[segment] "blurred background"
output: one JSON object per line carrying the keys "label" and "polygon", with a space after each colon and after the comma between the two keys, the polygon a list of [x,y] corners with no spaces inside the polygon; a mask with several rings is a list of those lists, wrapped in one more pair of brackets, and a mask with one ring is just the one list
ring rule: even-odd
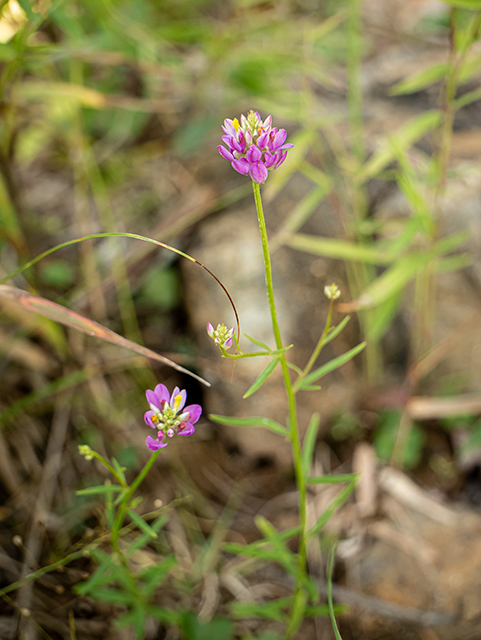
{"label": "blurred background", "polygon": [[[328,307],[323,288],[334,280],[343,291],[333,321],[352,315],[346,330],[321,354],[324,362],[367,340],[365,352],[323,381],[323,390],[302,396],[299,419],[304,430],[313,412],[321,414],[320,438],[316,448],[316,474],[363,472],[356,495],[331,519],[326,535],[341,539],[336,580],[346,591],[337,598],[353,607],[340,621],[343,638],[475,638],[480,632],[481,376],[481,222],[480,3],[476,0],[124,0],[0,0],[0,277],[54,246],[88,234],[127,232],[154,238],[189,253],[213,271],[229,289],[239,311],[242,331],[273,345],[266,301],[261,251],[251,185],[218,154],[222,121],[253,109],[288,131],[288,141],[295,145],[280,169],[270,174],[262,192],[275,269],[275,286],[285,343],[293,343],[292,362],[304,366],[323,329]],[[215,425],[207,415],[266,415],[283,423],[286,409],[281,379],[273,376],[257,394],[244,401],[242,396],[265,365],[255,359],[235,365],[221,359],[205,332],[206,322],[235,324],[226,296],[202,269],[170,252],[134,239],[112,237],[82,242],[57,251],[6,283],[56,302],[172,360],[211,382],[212,388],[147,358],[64,327],[0,297],[0,574],[2,587],[100,534],[105,526],[99,505],[74,491],[103,481],[102,469],[78,456],[77,446],[85,443],[134,472],[146,461],[145,390],[159,383],[188,389],[188,403],[201,403],[205,410],[194,437],[171,441],[143,486],[145,511],[175,501],[164,540],[185,570],[183,596],[168,589],[157,597],[174,609],[180,602],[209,621],[238,596],[218,548],[216,565],[192,575],[196,557],[227,505],[232,512],[224,538],[251,542],[259,535],[252,518],[260,512],[280,529],[296,525],[296,503],[289,448],[274,433]],[[118,608],[75,594],[73,587],[90,573],[87,558],[1,604],[0,633],[2,640],[18,637],[18,609],[31,610],[37,637],[72,638],[68,611],[75,611],[78,638],[134,638],[113,626]],[[428,630],[423,620],[376,605],[379,597],[396,604],[457,614],[456,624],[439,617]],[[200,635],[158,623],[144,637],[200,639]],[[269,628],[244,623],[218,637],[268,637]],[[313,514],[322,512],[338,490],[328,486],[311,493]],[[330,622],[318,620],[303,627],[303,638],[332,638]],[[252,582],[250,598],[264,597]],[[323,557],[310,559],[322,574]]]}

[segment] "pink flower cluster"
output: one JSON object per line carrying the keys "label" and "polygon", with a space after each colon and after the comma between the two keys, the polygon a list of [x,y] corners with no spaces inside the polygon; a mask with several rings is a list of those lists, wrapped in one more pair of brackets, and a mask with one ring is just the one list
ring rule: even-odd
{"label": "pink flower cluster", "polygon": [[263,184],[268,176],[268,171],[278,168],[285,160],[287,153],[287,149],[292,148],[294,144],[285,144],[287,133],[285,129],[272,128],[272,116],[268,116],[263,123],[258,112],[251,111],[247,116],[241,115],[240,122],[236,119],[232,120],[226,119],[222,128],[225,135],[221,138],[228,148],[219,144],[218,149],[221,156],[230,161],[233,168],[238,172],[244,175],[250,175],[251,179],[257,183]]}
{"label": "pink flower cluster", "polygon": [[158,384],[153,391],[147,390],[146,395],[150,410],[144,414],[144,419],[147,425],[157,430],[157,439],[147,435],[146,444],[150,450],[155,451],[166,446],[169,442],[164,442],[165,437],[171,438],[175,435],[189,436],[195,432],[194,424],[199,420],[202,410],[200,405],[195,404],[185,407],[187,391],[175,387],[171,396],[166,386],[162,384]]}

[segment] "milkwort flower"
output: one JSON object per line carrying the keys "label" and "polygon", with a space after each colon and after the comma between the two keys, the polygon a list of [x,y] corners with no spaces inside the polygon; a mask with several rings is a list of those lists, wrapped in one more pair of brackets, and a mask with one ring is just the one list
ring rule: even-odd
{"label": "milkwort flower", "polygon": [[263,184],[268,176],[268,171],[278,168],[285,160],[287,153],[287,149],[292,148],[294,144],[285,144],[287,133],[285,129],[272,128],[272,116],[268,116],[263,123],[258,112],[251,111],[247,116],[241,115],[239,124],[237,117],[233,120],[226,119],[222,128],[225,135],[221,137],[227,148],[219,144],[218,149],[221,156],[230,161],[233,168],[238,172],[244,175],[249,175],[256,183]]}
{"label": "milkwort flower", "polygon": [[235,328],[227,329],[226,324],[218,324],[215,330],[213,326],[209,321],[207,324],[207,332],[209,336],[213,339],[216,345],[225,350],[229,350],[233,343],[233,337],[235,332]]}
{"label": "milkwort flower", "polygon": [[155,451],[166,446],[169,442],[164,442],[165,437],[170,438],[177,434],[187,436],[195,432],[194,424],[199,420],[202,410],[200,405],[195,404],[184,407],[186,401],[187,391],[175,387],[171,396],[166,386],[158,383],[154,391],[146,390],[146,397],[151,409],[145,413],[144,418],[147,425],[158,430],[157,438],[147,436],[146,443],[150,450]]}

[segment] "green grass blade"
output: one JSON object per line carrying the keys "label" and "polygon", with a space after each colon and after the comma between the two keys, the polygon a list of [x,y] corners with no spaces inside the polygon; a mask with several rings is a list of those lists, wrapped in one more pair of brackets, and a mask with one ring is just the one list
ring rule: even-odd
{"label": "green grass blade", "polygon": [[288,431],[284,426],[271,419],[262,417],[233,417],[210,414],[209,417],[212,421],[230,426],[243,427],[262,427],[270,430],[280,435],[286,436],[290,435]]}
{"label": "green grass blade", "polygon": [[332,582],[333,568],[335,552],[335,547],[332,547],[329,553],[327,567],[327,597],[328,603],[329,613],[334,634],[336,640],[342,640],[337,624],[335,616],[334,606],[332,596]]}

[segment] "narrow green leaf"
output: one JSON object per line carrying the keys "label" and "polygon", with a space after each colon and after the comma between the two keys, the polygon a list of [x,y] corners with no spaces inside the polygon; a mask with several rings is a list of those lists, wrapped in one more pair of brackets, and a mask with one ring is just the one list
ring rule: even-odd
{"label": "narrow green leaf", "polygon": [[436,243],[433,248],[433,253],[436,255],[441,255],[452,251],[458,248],[467,242],[471,239],[471,233],[466,229],[460,231],[443,238]]}
{"label": "narrow green leaf", "polygon": [[290,434],[286,428],[272,419],[261,417],[233,417],[210,414],[209,417],[212,421],[230,426],[245,427],[261,427],[266,428],[280,435],[286,436]]}
{"label": "narrow green leaf", "polygon": [[336,327],[331,328],[331,329],[324,341],[324,346],[327,344],[336,337],[337,337],[347,324],[350,320],[350,316],[346,316]]}
{"label": "narrow green leaf", "polygon": [[271,351],[270,347],[264,343],[249,335],[244,333],[244,337],[253,343],[267,351]]}
{"label": "narrow green leaf", "polygon": [[338,484],[348,482],[356,481],[360,474],[327,474],[329,475],[317,476],[310,476],[306,478],[307,484]]}
{"label": "narrow green leaf", "polygon": [[121,590],[107,587],[103,587],[94,589],[89,592],[89,596],[94,599],[99,601],[104,602],[115,605],[128,605],[132,603],[132,594]]}
{"label": "narrow green leaf", "polygon": [[368,286],[359,299],[359,304],[360,308],[368,308],[376,306],[393,296],[405,288],[408,283],[423,269],[424,269],[432,258],[432,255],[426,254],[416,254],[402,257],[391,267],[375,280],[372,284]]}
{"label": "narrow green leaf", "polygon": [[301,381],[298,388],[302,390],[309,391],[318,391],[322,389],[323,388],[319,385],[314,385],[306,384],[305,381]]}
{"label": "narrow green leaf", "polygon": [[158,538],[158,534],[154,530],[143,518],[134,511],[129,509],[127,513],[131,519],[137,526],[140,530],[154,539]]}
{"label": "narrow green leaf", "polygon": [[[224,546],[225,552],[237,555],[251,555],[257,558],[260,551],[266,548],[267,543],[266,540],[262,539],[248,545],[237,543],[232,543],[226,542]],[[279,532],[274,536],[272,536],[271,541],[275,538],[281,541],[285,541],[290,540],[300,534],[300,525]]]}
{"label": "narrow green leaf", "polygon": [[459,270],[464,268],[473,264],[473,256],[464,252],[463,254],[453,256],[439,260],[437,264],[437,273],[444,273]]}
{"label": "narrow green leaf", "polygon": [[481,89],[477,89],[466,93],[461,96],[455,101],[454,106],[455,109],[458,110],[468,105],[481,99]]}
{"label": "narrow green leaf", "polygon": [[76,491],[76,495],[89,495],[110,494],[124,491],[124,488],[118,485],[101,485],[92,487]]}
{"label": "narrow green leaf", "polygon": [[276,367],[279,362],[279,358],[273,358],[259,375],[255,381],[243,396],[243,400],[247,398],[257,391],[264,383],[274,371]]}
{"label": "narrow green leaf", "polygon": [[[129,546],[126,552],[126,556],[129,557],[137,551],[141,549],[149,543],[152,539],[152,535],[148,532],[138,536]],[[169,517],[165,514],[161,514],[152,524],[151,527],[157,534],[165,525],[168,521]]]}
{"label": "narrow green leaf", "polygon": [[159,586],[164,582],[170,572],[177,564],[177,560],[173,554],[172,555],[164,557],[158,562],[141,570],[138,575],[139,580],[142,580],[143,584],[143,590],[144,596],[150,596],[155,590]]}
{"label": "narrow green leaf", "polygon": [[304,380],[308,384],[317,380],[346,363],[353,358],[365,348],[366,342],[361,343],[344,354],[333,359],[309,374]]}
{"label": "narrow green leaf", "polygon": [[248,618],[259,618],[283,623],[287,622],[288,617],[285,612],[292,601],[292,597],[287,597],[263,603],[257,602],[234,602],[229,605],[231,612],[234,617],[243,619]]}
{"label": "narrow green leaf", "polygon": [[369,264],[375,264],[386,265],[395,261],[397,256],[386,251],[382,251],[372,246],[366,246],[347,241],[302,234],[295,234],[287,239],[285,244],[292,248],[316,255],[334,258],[347,261],[361,262]]}
{"label": "narrow green leaf", "polygon": [[[435,110],[431,110],[416,116],[410,120],[394,134],[388,137],[394,137],[401,147],[408,150],[415,142],[432,130],[439,126],[442,121],[442,115],[440,111]],[[383,141],[380,145],[379,149],[373,154],[355,177],[355,181],[360,183],[379,174],[389,164],[394,160],[394,154],[392,146],[387,139]]]}
{"label": "narrow green leaf", "polygon": [[124,482],[127,484],[124,472],[125,472],[126,468],[127,467],[122,467],[115,458],[112,458],[112,465],[115,469]]}
{"label": "narrow green leaf", "polygon": [[297,574],[298,568],[297,560],[295,555],[291,553],[282,540],[279,539],[278,534],[279,533],[271,523],[267,519],[259,515],[255,519],[256,525],[266,540],[275,552],[277,558],[277,562],[281,564],[287,572],[294,576]]}
{"label": "narrow green leaf", "polygon": [[[324,617],[329,615],[329,605],[318,604],[320,605],[307,606],[305,612],[306,616],[313,617]],[[347,605],[334,604],[333,607],[334,613],[339,614],[345,613],[348,609]]]}
{"label": "narrow green leaf", "polygon": [[348,485],[341,490],[338,495],[334,498],[315,523],[308,535],[311,537],[318,534],[338,509],[351,495],[355,487],[356,483],[355,481],[351,481]]}
{"label": "narrow green leaf", "polygon": [[302,445],[302,468],[304,477],[307,478],[312,461],[313,454],[320,423],[320,414],[314,413],[311,418]]}
{"label": "narrow green leaf", "polygon": [[449,63],[445,62],[431,65],[425,69],[416,72],[407,78],[393,86],[389,92],[391,96],[413,93],[430,86],[444,78],[449,68]]}
{"label": "narrow green leaf", "polygon": [[175,611],[171,609],[162,607],[156,605],[152,605],[148,607],[148,611],[149,615],[156,620],[161,622],[177,626],[175,627],[180,627],[182,623],[182,619],[183,611]]}

